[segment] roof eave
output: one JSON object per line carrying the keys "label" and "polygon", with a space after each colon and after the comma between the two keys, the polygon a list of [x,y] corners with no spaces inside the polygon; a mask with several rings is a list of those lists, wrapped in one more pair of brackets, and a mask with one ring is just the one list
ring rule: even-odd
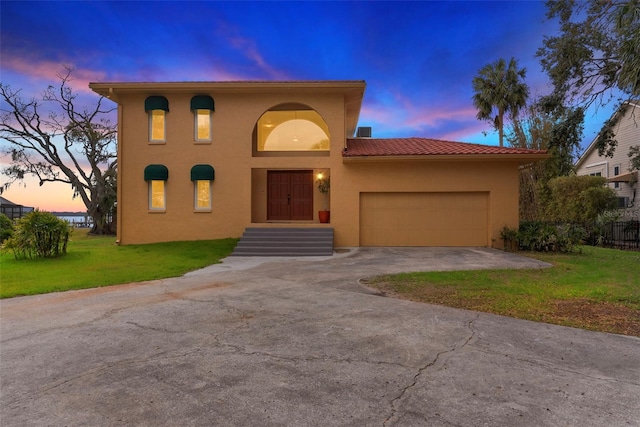
{"label": "roof eave", "polygon": [[314,93],[318,90],[331,93],[340,93],[344,95],[345,115],[345,131],[347,136],[353,135],[357,126],[366,84],[365,80],[331,80],[301,81],[204,81],[182,82],[93,82],[89,83],[89,88],[98,94],[117,103],[119,94],[136,93],[156,93],[195,92],[250,93],[280,92],[294,90]]}
{"label": "roof eave", "polygon": [[88,87],[100,95],[107,97],[117,97],[117,93],[167,92],[202,91],[213,90],[221,92],[266,91],[292,89],[303,90],[307,89],[311,90],[322,89],[343,92],[359,91],[361,97],[367,84],[362,80],[329,80],[325,81],[202,81],[180,82],[90,82]]}

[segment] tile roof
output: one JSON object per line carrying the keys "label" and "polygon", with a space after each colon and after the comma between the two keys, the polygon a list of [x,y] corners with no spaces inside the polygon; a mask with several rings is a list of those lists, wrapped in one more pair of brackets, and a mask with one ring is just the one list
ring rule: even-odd
{"label": "tile roof", "polygon": [[343,152],[343,157],[397,156],[428,156],[451,155],[505,155],[514,154],[518,155],[539,154],[546,154],[546,150],[535,150],[516,148],[492,146],[469,143],[446,141],[427,138],[409,137],[411,138],[347,138],[347,148]]}

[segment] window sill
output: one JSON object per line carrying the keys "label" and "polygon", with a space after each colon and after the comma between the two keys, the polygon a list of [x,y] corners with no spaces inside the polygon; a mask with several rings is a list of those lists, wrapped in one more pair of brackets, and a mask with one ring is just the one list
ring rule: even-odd
{"label": "window sill", "polygon": [[194,144],[197,145],[211,145],[213,141],[209,140],[206,141],[204,140],[200,141],[194,141]]}
{"label": "window sill", "polygon": [[210,213],[213,211],[210,208],[208,209],[194,209],[193,212],[196,213]]}
{"label": "window sill", "polygon": [[166,213],[166,209],[161,209],[153,210],[149,209],[148,212],[148,213],[155,214],[162,214]]}

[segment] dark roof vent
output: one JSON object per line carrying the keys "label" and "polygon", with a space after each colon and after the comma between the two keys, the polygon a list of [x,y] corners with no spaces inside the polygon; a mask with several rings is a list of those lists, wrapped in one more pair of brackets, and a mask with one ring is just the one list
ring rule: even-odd
{"label": "dark roof vent", "polygon": [[372,136],[372,128],[370,127],[359,127],[357,128],[356,137],[368,138],[371,138]]}

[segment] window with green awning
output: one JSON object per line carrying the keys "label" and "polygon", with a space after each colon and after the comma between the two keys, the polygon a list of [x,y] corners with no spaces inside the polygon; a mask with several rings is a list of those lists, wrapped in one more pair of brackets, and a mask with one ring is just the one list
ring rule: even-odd
{"label": "window with green awning", "polygon": [[161,180],[168,180],[168,169],[166,166],[159,164],[152,164],[145,167],[144,172],[144,181]]}
{"label": "window with green awning", "polygon": [[215,173],[214,168],[210,165],[202,164],[192,166],[191,171],[191,180],[194,181],[204,180],[209,181],[213,181],[215,178]]}
{"label": "window with green awning", "polygon": [[214,101],[212,97],[207,95],[198,95],[191,98],[191,110],[195,111],[200,109],[215,111],[214,105]]}
{"label": "window with green awning", "polygon": [[145,101],[145,111],[158,110],[163,110],[167,112],[169,111],[169,104],[167,99],[163,96],[148,96]]}

